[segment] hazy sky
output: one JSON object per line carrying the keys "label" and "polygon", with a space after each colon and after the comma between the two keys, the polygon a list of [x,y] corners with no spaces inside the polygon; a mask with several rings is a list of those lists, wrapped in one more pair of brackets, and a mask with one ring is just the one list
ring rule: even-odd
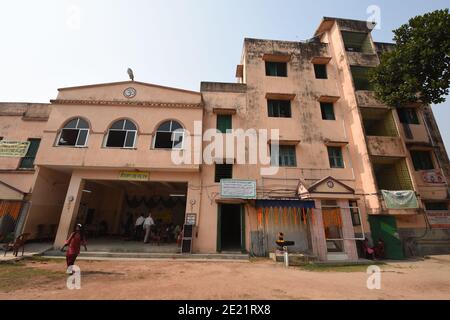
{"label": "hazy sky", "polygon": [[[0,102],[46,102],[56,97],[57,88],[69,86],[128,80],[127,67],[133,68],[136,80],[199,91],[201,81],[234,82],[235,65],[239,62],[244,37],[284,40],[302,40],[311,38],[322,17],[329,16],[366,20],[372,13],[367,13],[368,7],[374,5],[380,8],[380,29],[373,32],[374,41],[388,42],[392,40],[392,31],[413,16],[449,6],[450,0],[369,1],[359,0],[340,1],[250,0],[126,0],[74,0],[68,1],[52,0],[0,1]],[[433,108],[448,150],[450,148],[450,100]]]}

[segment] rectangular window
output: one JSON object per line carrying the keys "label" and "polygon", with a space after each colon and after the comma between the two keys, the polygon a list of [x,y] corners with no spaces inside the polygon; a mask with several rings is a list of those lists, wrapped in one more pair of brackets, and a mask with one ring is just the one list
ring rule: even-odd
{"label": "rectangular window", "polygon": [[266,61],[265,64],[266,72],[266,76],[285,77],[287,77],[287,63],[283,62],[276,62]]}
{"label": "rectangular window", "polygon": [[37,154],[41,139],[27,139],[30,143],[28,150],[26,154],[21,160],[19,166],[20,169],[34,169],[34,164],[35,158]]}
{"label": "rectangular window", "polygon": [[331,169],[332,168],[344,168],[344,164],[342,152],[342,148],[340,147],[327,147],[328,151],[329,161]]}
{"label": "rectangular window", "polygon": [[416,110],[413,108],[398,108],[397,111],[399,118],[400,122],[406,124],[419,124],[419,121]]}
{"label": "rectangular window", "polygon": [[217,115],[217,130],[222,133],[228,133],[226,132],[232,129],[232,116],[230,115]]}
{"label": "rectangular window", "polygon": [[61,132],[59,139],[57,143],[58,146],[73,146],[82,147],[86,145],[88,133],[89,130],[85,129],[70,129],[64,128]]}
{"label": "rectangular window", "polygon": [[429,151],[421,151],[411,150],[410,152],[414,167],[416,171],[423,170],[432,170],[435,168],[434,167],[431,154]]}
{"label": "rectangular window", "polygon": [[369,80],[369,75],[368,75],[371,68],[367,67],[353,66],[351,66],[351,71],[355,88],[355,90],[372,90],[372,87]]}
{"label": "rectangular window", "polygon": [[220,182],[221,179],[232,179],[233,164],[216,164],[215,167],[215,182]]}
{"label": "rectangular window", "polygon": [[353,226],[360,226],[361,224],[357,201],[351,200],[350,199],[349,204],[350,210],[352,222]]}
{"label": "rectangular window", "polygon": [[290,118],[291,116],[291,102],[288,100],[267,100],[268,106],[268,116],[271,117],[275,117]]}
{"label": "rectangular window", "polygon": [[[278,164],[279,167],[295,167],[297,166],[296,157],[296,150],[295,146],[285,145],[284,146],[280,145],[279,147]],[[271,147],[271,159],[272,165],[277,165],[275,156],[276,156],[272,151],[272,145]]]}
{"label": "rectangular window", "polygon": [[327,79],[327,65],[325,64],[314,64],[314,68],[315,74],[316,79]]}
{"label": "rectangular window", "polygon": [[106,147],[110,147],[123,148],[125,144],[127,131],[120,130],[110,130],[108,136]]}
{"label": "rectangular window", "polygon": [[447,211],[449,210],[448,205],[448,203],[444,202],[425,202],[425,206],[426,210],[435,211]]}
{"label": "rectangular window", "polygon": [[321,101],[320,105],[321,109],[322,117],[323,120],[337,120],[335,119],[334,108],[333,103],[322,103]]}

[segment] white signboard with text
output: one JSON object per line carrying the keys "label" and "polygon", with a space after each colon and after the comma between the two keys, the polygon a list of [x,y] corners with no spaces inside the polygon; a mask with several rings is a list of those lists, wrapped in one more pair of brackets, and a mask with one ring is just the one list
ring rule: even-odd
{"label": "white signboard with text", "polygon": [[246,180],[226,179],[222,179],[220,183],[221,188],[220,189],[220,194],[222,198],[239,199],[256,199],[256,180]]}

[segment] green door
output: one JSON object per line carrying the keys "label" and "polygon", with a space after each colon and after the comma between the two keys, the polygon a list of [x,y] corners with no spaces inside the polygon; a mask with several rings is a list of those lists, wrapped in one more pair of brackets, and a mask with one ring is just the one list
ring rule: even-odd
{"label": "green door", "polygon": [[246,253],[245,232],[245,212],[244,207],[240,204],[218,204],[217,236],[217,252],[228,251],[235,251],[239,250]]}
{"label": "green door", "polygon": [[380,238],[384,241],[385,245],[385,255],[387,259],[404,259],[404,257],[402,245],[397,229],[395,217],[389,216],[376,216],[372,215],[368,217],[371,228],[372,238],[375,245],[379,238]]}

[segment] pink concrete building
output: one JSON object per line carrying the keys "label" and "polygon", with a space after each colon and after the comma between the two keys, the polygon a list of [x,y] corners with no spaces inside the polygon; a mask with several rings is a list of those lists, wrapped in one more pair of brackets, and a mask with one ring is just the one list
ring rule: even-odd
{"label": "pink concrete building", "polygon": [[[192,235],[186,235],[185,251],[197,253],[242,252],[264,257],[275,250],[278,233],[283,231],[285,239],[294,241],[291,251],[310,255],[320,260],[356,260],[364,255],[361,245],[365,237],[374,242],[384,240],[387,258],[401,258],[410,255],[450,251],[448,181],[450,174],[450,164],[430,106],[410,105],[395,110],[375,100],[367,78],[368,69],[378,64],[380,55],[393,45],[373,42],[366,22],[324,17],[312,39],[303,42],[245,39],[241,59],[236,70],[237,83],[202,82],[200,93],[133,81],[128,81],[59,89],[59,95],[49,104],[0,104],[0,134],[5,145],[0,156],[0,177],[1,217],[13,216],[15,233],[27,232],[35,239],[52,239],[55,248],[60,248],[77,221],[84,224],[93,240],[112,245],[130,236],[130,228],[139,214],[151,213],[158,226],[151,243],[134,248],[138,250],[177,252],[175,226],[192,225]],[[267,130],[278,130],[278,139],[268,138],[258,149],[249,142],[262,137],[257,133]],[[25,155],[13,157],[9,142],[31,142]],[[252,161],[257,149],[269,158],[270,162]],[[237,143],[236,129],[244,132],[244,145]],[[275,164],[278,169],[274,172],[263,171]],[[231,145],[234,153],[221,152]],[[223,141],[211,149],[211,141]],[[191,161],[175,161],[182,157]]]}

